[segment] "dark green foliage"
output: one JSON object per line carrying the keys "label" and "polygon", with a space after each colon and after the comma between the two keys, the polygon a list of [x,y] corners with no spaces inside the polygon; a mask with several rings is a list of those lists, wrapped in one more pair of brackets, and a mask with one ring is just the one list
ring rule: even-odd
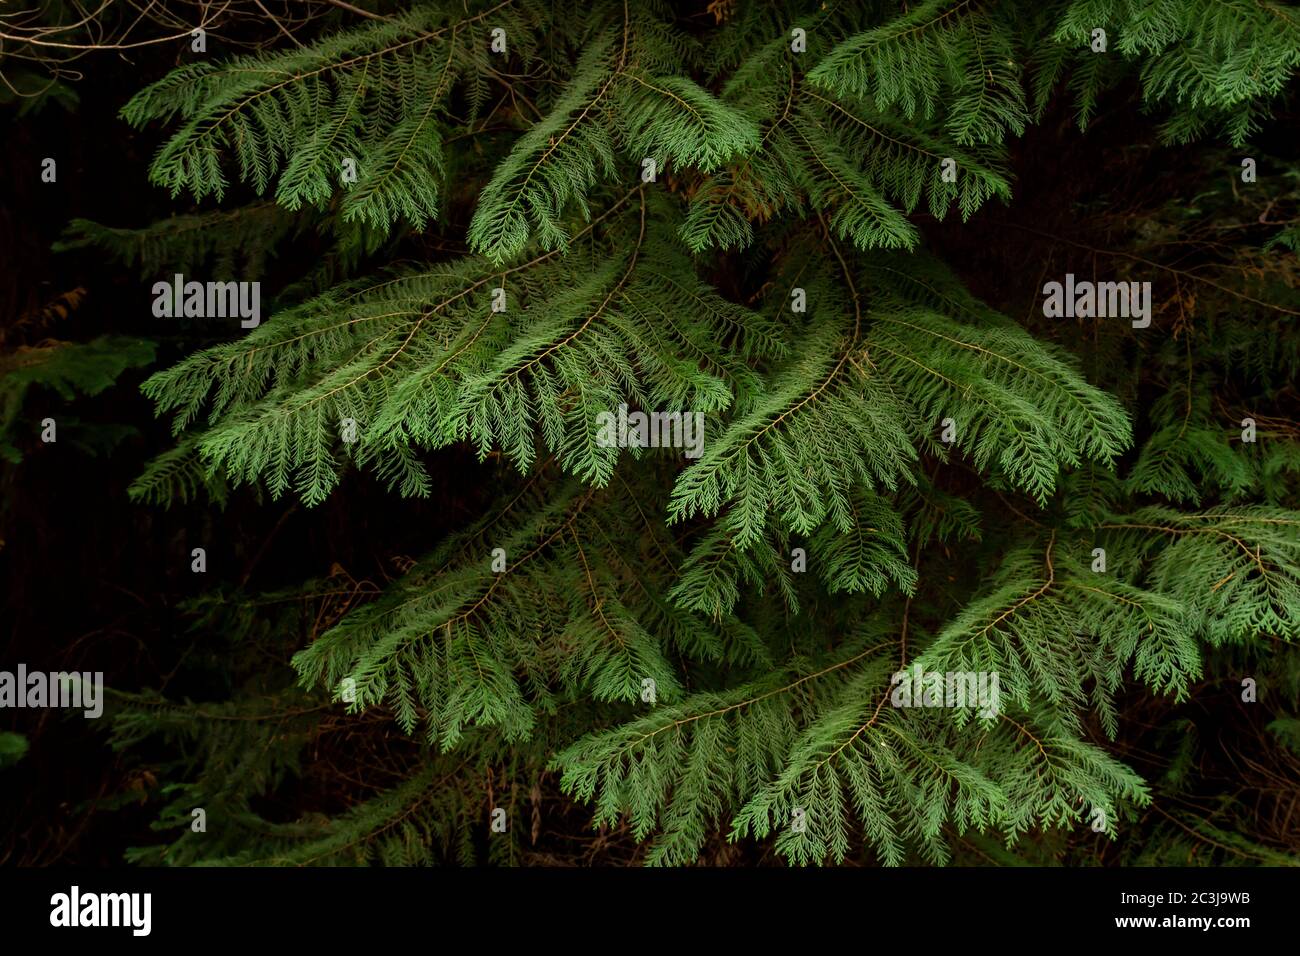
{"label": "dark green foliage", "polygon": [[[1296,12],[1268,2],[931,2],[721,6],[716,29],[655,3],[430,3],[313,38],[301,48],[181,67],[137,94],[122,115],[162,137],[149,179],[196,200],[241,196],[236,180],[267,198],[129,231],[78,222],[75,234],[148,271],[214,260],[252,279],[299,226],[338,233],[346,279],[296,298],[248,335],[196,351],[143,385],[180,442],[137,481],[133,496],[159,505],[245,484],[318,505],[358,470],[402,496],[428,496],[449,445],[473,447],[491,505],[381,589],[321,627],[279,626],[235,597],[219,627],[292,661],[293,671],[241,666],[226,701],[188,706],[147,694],[124,697],[115,730],[121,747],[161,733],[183,752],[160,826],[182,836],[132,858],[179,863],[519,862],[529,843],[521,797],[555,781],[605,829],[627,828],[647,863],[682,864],[718,855],[723,841],[767,844],[793,863],[1075,859],[1097,813],[1130,862],[1186,862],[1188,830],[1217,846],[1196,862],[1281,860],[1279,844],[1235,817],[1171,829],[1146,811],[1199,779],[1181,751],[1158,780],[1123,751],[1126,714],[1146,700],[1169,730],[1213,678],[1231,700],[1243,660],[1267,690],[1272,740],[1295,749],[1300,625],[1300,449],[1286,377],[1299,366],[1294,228],[1247,243],[1255,269],[1218,262],[1190,321],[1135,330],[1125,320],[1019,322],[978,299],[922,237],[955,207],[962,223],[1016,198],[1013,147],[1059,101],[1071,104],[1059,149],[1076,150],[1100,105],[1150,110],[1170,143],[1212,134],[1240,146],[1264,125],[1300,61]],[[365,793],[287,821],[259,818],[255,797],[322,773],[310,750],[336,728],[371,729],[377,714],[403,742]],[[925,671],[998,673],[1003,701],[997,712],[891,706],[891,675],[918,663]],[[703,414],[703,454],[602,444],[598,417],[619,408]],[[460,251],[360,270],[356,228],[373,229],[367,255],[412,231],[451,236]],[[1158,304],[1176,296],[1153,252],[1124,261],[1125,279],[1155,281]],[[1009,302],[1038,302],[1037,268],[1001,277]],[[1234,201],[1221,190],[1194,213],[1221,224]],[[191,806],[231,823],[189,832]],[[490,810],[509,804],[509,832],[489,832]],[[1247,412],[1259,421],[1257,443],[1238,439]],[[1095,28],[1108,31],[1107,53],[1089,48]],[[1152,228],[1188,226],[1158,209]]]}
{"label": "dark green foliage", "polygon": [[[19,416],[30,388],[35,385],[53,390],[67,402],[79,394],[92,396],[110,387],[126,369],[148,365],[154,360],[154,342],[121,336],[104,336],[84,344],[47,340],[36,346],[21,347],[11,353],[0,355],[0,456],[15,464],[22,459],[22,452],[13,443],[15,430],[20,427]],[[84,436],[93,443],[94,436]],[[31,423],[20,423],[26,429]]]}

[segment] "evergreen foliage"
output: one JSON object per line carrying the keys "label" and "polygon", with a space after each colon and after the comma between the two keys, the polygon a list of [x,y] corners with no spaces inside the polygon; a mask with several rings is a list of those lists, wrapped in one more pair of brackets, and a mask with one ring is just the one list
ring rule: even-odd
{"label": "evergreen foliage", "polygon": [[[325,30],[298,47],[183,65],[135,95],[121,115],[160,142],[148,179],[203,206],[142,230],[74,222],[66,248],[96,244],[148,275],[209,265],[220,278],[256,279],[301,229],[335,235],[334,268],[276,290],[276,313],[251,332],[198,350],[149,377],[143,392],[172,422],[178,445],[151,464],[131,494],[157,506],[254,486],[316,506],[358,471],[403,497],[429,496],[451,445],[474,449],[489,504],[381,589],[338,608],[323,580],[300,596],[333,609],[322,625],[254,609],[237,593],[200,602],[194,626],[228,636],[232,662],[259,646],[292,653],[292,672],[241,662],[227,700],[190,705],[149,693],[117,695],[114,741],[127,749],[156,734],[176,745],[163,846],[132,851],[141,862],[270,864],[518,861],[530,841],[523,799],[553,777],[599,829],[628,827],[646,863],[678,865],[710,857],[724,841],[768,844],[790,862],[948,863],[972,852],[1039,862],[1099,812],[1112,841],[1143,826],[1144,810],[1196,780],[1192,767],[1148,780],[1118,748],[1127,699],[1157,700],[1168,714],[1248,659],[1269,695],[1278,747],[1295,748],[1300,686],[1300,431],[1275,408],[1299,364],[1294,230],[1273,236],[1255,272],[1223,264],[1177,337],[1167,313],[1141,332],[1124,321],[1022,323],[982,302],[922,239],[927,223],[1015,202],[1014,145],[1062,99],[1081,131],[1106,107],[1147,109],[1170,144],[1211,137],[1239,146],[1265,126],[1300,63],[1300,17],[1268,0],[714,4],[715,27],[656,2],[413,3],[406,13]],[[376,714],[393,723],[392,779],[343,805],[286,821],[259,817],[256,797],[317,772],[308,751],[334,730],[368,726]],[[998,712],[891,705],[894,672],[917,665],[930,672],[996,672],[1003,697]],[[1150,831],[1140,860],[1186,863],[1196,833],[1213,845],[1197,862],[1279,861],[1278,846],[1202,821]],[[703,454],[603,443],[599,421],[618,409],[703,414]],[[451,237],[453,252],[400,258],[386,245],[430,234]],[[1135,254],[1123,278],[1173,286]],[[231,824],[191,833],[190,806]],[[1259,421],[1259,444],[1237,439],[1245,413]],[[490,811],[508,806],[509,831],[489,834]],[[1037,301],[1029,273],[999,278]],[[1229,197],[1205,198],[1206,218],[1223,216]]]}
{"label": "evergreen foliage", "polygon": [[[94,395],[110,387],[127,368],[151,365],[154,358],[154,342],[122,336],[102,336],[89,342],[79,343],[45,340],[33,346],[19,346],[11,352],[0,354],[0,456],[12,464],[20,462],[23,456],[15,433],[26,424],[19,419],[29,392],[34,385],[51,390],[69,402],[77,395]],[[112,445],[131,431],[129,426],[102,426],[89,432],[81,432],[73,440],[92,455],[99,448]],[[75,423],[64,417],[65,425]]]}

